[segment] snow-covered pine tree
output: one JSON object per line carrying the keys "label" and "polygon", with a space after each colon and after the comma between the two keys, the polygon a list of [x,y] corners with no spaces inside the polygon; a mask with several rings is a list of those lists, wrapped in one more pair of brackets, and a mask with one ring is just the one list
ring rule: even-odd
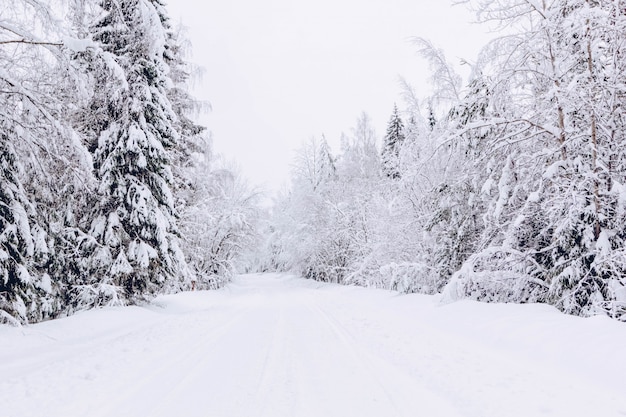
{"label": "snow-covered pine tree", "polygon": [[100,4],[103,10],[102,16],[91,28],[93,40],[105,51],[101,57],[107,64],[109,70],[96,73],[97,87],[104,89],[94,95],[94,102],[100,110],[94,127],[94,164],[102,198],[96,208],[96,217],[92,224],[91,234],[109,250],[110,267],[104,279],[123,290],[123,297],[132,302],[171,287],[180,287],[179,281],[184,279],[185,263],[179,248],[173,199],[171,191],[172,175],[168,151],[178,143],[179,135],[175,128],[176,116],[167,95],[171,82],[166,61],[167,29],[164,25],[164,13],[161,2],[146,0],[103,0]]}
{"label": "snow-covered pine tree", "polygon": [[334,157],[333,156],[329,145],[324,135],[323,134],[319,146],[319,155],[320,177],[322,182],[327,182],[336,176],[336,172],[337,170]]}
{"label": "snow-covered pine tree", "polygon": [[400,159],[400,151],[405,140],[404,125],[398,113],[397,105],[394,104],[393,112],[388,123],[387,130],[383,142],[383,147],[381,155],[382,169],[384,175],[389,178],[396,179],[401,178]]}
{"label": "snow-covered pine tree", "polygon": [[54,313],[43,308],[47,293],[51,291],[51,282],[43,267],[47,259],[48,251],[45,228],[35,210],[21,183],[19,159],[12,144],[18,137],[14,129],[8,125],[7,120],[1,120],[0,125],[0,323],[7,322],[14,324],[21,322],[40,320]]}
{"label": "snow-covered pine tree", "polygon": [[428,125],[431,131],[434,129],[437,124],[437,120],[435,115],[432,106],[429,105],[428,110]]}

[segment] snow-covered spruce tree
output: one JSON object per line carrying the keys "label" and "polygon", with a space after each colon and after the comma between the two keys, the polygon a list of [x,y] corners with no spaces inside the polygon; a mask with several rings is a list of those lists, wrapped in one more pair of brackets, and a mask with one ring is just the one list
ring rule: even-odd
{"label": "snow-covered spruce tree", "polygon": [[73,128],[87,154],[87,171],[82,176],[84,180],[80,186],[70,187],[70,192],[63,196],[63,200],[72,201],[75,208],[71,222],[65,221],[55,237],[55,246],[59,254],[50,267],[63,287],[63,307],[66,314],[102,305],[123,304],[122,291],[107,277],[113,261],[109,247],[101,242],[92,232],[93,220],[99,216],[99,204],[104,198],[99,186],[100,182],[94,169],[94,152],[98,145],[99,133],[107,127],[109,116],[109,106],[112,97],[117,95],[126,81],[122,70],[113,57],[92,40],[90,25],[102,12],[99,2],[90,0],[71,0],[68,12],[68,23],[71,33],[65,45],[73,71],[78,74],[73,81],[76,94],[67,110]]}
{"label": "snow-covered spruce tree", "polygon": [[330,181],[336,177],[337,169],[335,159],[332,154],[330,147],[324,135],[323,134],[318,148],[319,174],[319,182],[326,182]]}
{"label": "snow-covered spruce tree", "polygon": [[0,23],[0,96],[0,322],[18,323],[33,318],[32,310],[37,310],[42,294],[38,284],[43,282],[41,270],[36,266],[43,266],[36,260],[45,256],[48,251],[46,241],[45,224],[36,211],[23,185],[24,176],[23,155],[15,146],[23,143],[23,137],[29,133],[20,128],[22,121],[35,107],[24,93],[35,94],[28,89],[33,84],[22,85],[23,81],[14,70],[21,67],[26,63],[14,58],[15,55],[23,59],[33,60],[32,48],[24,41],[25,51],[20,49],[21,33],[15,34],[13,27],[21,28],[26,32],[20,20],[21,9],[27,6],[22,4],[11,7],[4,3],[1,7],[3,15],[8,15]]}
{"label": "snow-covered spruce tree", "polygon": [[50,279],[44,268],[48,253],[45,226],[35,210],[21,183],[19,159],[12,145],[18,136],[4,120],[0,125],[0,188],[0,322],[17,323],[27,321],[37,321],[54,314],[57,307],[50,309],[44,306],[50,302],[48,295],[52,290]]}
{"label": "snow-covered spruce tree", "polygon": [[99,58],[106,64],[94,76],[96,80],[96,90],[91,108],[97,111],[91,129],[94,134],[92,141],[95,171],[100,183],[101,200],[97,205],[90,232],[106,250],[103,254],[109,267],[102,279],[104,283],[118,289],[114,296],[132,302],[167,289],[181,287],[186,278],[184,258],[178,244],[173,198],[170,187],[173,181],[168,150],[175,146],[180,137],[175,128],[176,116],[167,95],[171,82],[165,60],[167,35],[162,5],[159,1],[139,0],[104,0],[100,4],[104,13],[91,27],[93,40],[103,49]]}
{"label": "snow-covered spruce tree", "polygon": [[398,113],[397,105],[394,104],[394,109],[387,126],[387,130],[384,138],[383,139],[383,147],[381,155],[382,168],[383,174],[389,178],[395,179],[400,178],[401,174],[400,169],[400,151],[405,139],[404,128],[404,124]]}

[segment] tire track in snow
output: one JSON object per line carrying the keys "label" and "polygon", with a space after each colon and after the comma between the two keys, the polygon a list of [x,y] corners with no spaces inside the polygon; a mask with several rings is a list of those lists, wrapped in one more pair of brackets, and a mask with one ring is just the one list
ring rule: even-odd
{"label": "tire track in snow", "polygon": [[[455,332],[445,327],[435,327],[427,321],[428,315],[416,317],[401,328],[393,324],[404,320],[391,309],[389,314],[384,311],[374,315],[370,306],[357,299],[352,303],[349,298],[337,297],[333,300],[320,296],[319,301],[328,306],[327,313],[340,313],[339,318],[334,317],[338,325],[357,340],[367,340],[368,344],[360,343],[359,347],[405,374],[445,399],[464,415],[477,417],[524,416],[547,415],[552,416],[615,415],[601,410],[609,410],[608,404],[617,402],[608,391],[599,391],[589,382],[572,375],[566,376],[540,364],[485,343],[464,333]],[[350,322],[354,327],[340,324]],[[433,315],[437,310],[427,312]]]}
{"label": "tire track in snow", "polygon": [[[241,321],[250,310],[245,309],[238,312],[228,320],[212,328],[210,332],[203,334],[201,339],[196,339],[191,347],[180,350],[178,358],[172,356],[173,352],[169,349],[159,352],[134,370],[136,375],[142,375],[137,381],[129,381],[125,384],[123,393],[117,398],[107,398],[100,402],[89,414],[94,417],[119,417],[124,416],[135,417],[139,415],[158,415],[158,404],[170,400],[180,393],[181,387],[192,378],[194,369],[203,369],[208,360],[213,360],[207,347],[211,347],[232,328],[234,324]],[[148,409],[134,411],[136,398],[140,397],[139,393],[147,389],[155,391],[151,396],[156,399],[156,404],[152,407],[151,414],[145,414]],[[183,370],[188,370],[174,381],[168,378],[181,372]],[[119,387],[116,391],[122,391]]]}
{"label": "tire track in snow", "polygon": [[316,301],[310,307],[311,311],[321,317],[344,347],[348,350],[354,359],[367,374],[382,390],[395,410],[395,413],[389,415],[412,417],[416,415],[420,415],[424,412],[429,416],[443,416],[447,417],[460,416],[459,411],[432,390],[417,381],[405,372],[379,357],[360,348],[362,344],[358,343],[349,330],[334,317],[322,309]]}
{"label": "tire track in snow", "polygon": [[294,382],[292,372],[292,360],[293,350],[288,348],[289,330],[295,330],[287,326],[285,302],[279,302],[277,313],[278,315],[272,336],[265,348],[263,363],[258,379],[256,393],[251,406],[259,411],[253,415],[275,417],[279,411],[285,415],[295,415],[294,411],[297,400],[297,390],[294,390]]}
{"label": "tire track in snow", "polygon": [[353,340],[344,329],[340,329],[335,321],[330,318],[318,305],[309,305],[308,307],[311,312],[321,317],[328,326],[344,348],[349,352],[351,357],[359,364],[360,368],[364,370],[371,379],[375,381],[378,386],[384,393],[389,402],[394,407],[396,414],[393,415],[402,415],[400,410],[395,400],[381,379],[380,376],[375,373],[370,364],[370,361],[365,360],[363,356],[356,348]]}
{"label": "tire track in snow", "polygon": [[147,324],[145,323],[131,325],[112,334],[99,334],[90,338],[88,342],[82,341],[73,342],[59,340],[49,336],[44,332],[36,332],[29,329],[24,330],[24,336],[34,336],[43,337],[49,339],[51,343],[46,345],[44,348],[40,345],[35,348],[24,351],[20,351],[20,355],[6,356],[2,356],[2,360],[3,364],[2,369],[3,377],[7,379],[12,379],[18,371],[20,378],[39,371],[43,368],[60,361],[71,359],[72,360],[89,355],[94,351],[100,349],[102,344],[107,343],[115,342],[134,335],[139,331],[151,328],[162,326],[162,321],[155,320]]}

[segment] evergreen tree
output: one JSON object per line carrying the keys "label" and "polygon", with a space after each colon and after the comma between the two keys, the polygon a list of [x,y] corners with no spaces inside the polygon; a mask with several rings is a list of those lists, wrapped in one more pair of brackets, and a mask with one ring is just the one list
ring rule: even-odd
{"label": "evergreen tree", "polygon": [[14,130],[7,126],[6,120],[1,122],[0,129],[0,323],[7,322],[14,323],[28,321],[36,321],[51,315],[52,311],[43,307],[50,302],[47,298],[52,289],[50,279],[44,268],[48,255],[45,227],[41,222],[21,183],[18,157],[11,143],[18,138]]}
{"label": "evergreen tree", "polygon": [[395,179],[400,178],[401,174],[400,169],[400,151],[405,140],[404,125],[398,113],[397,105],[394,105],[394,109],[387,128],[386,134],[383,140],[383,147],[381,156],[383,173],[389,178]]}
{"label": "evergreen tree", "polygon": [[432,106],[429,105],[428,110],[428,124],[429,128],[431,131],[434,130],[435,126],[437,125],[437,121]]}
{"label": "evergreen tree", "polygon": [[323,134],[319,146],[319,164],[320,178],[322,182],[330,179],[335,177],[337,169],[335,163],[331,150],[326,139]]}
{"label": "evergreen tree", "polygon": [[[168,150],[176,146],[180,136],[174,127],[177,119],[167,95],[171,82],[166,61],[167,30],[164,11],[159,1],[139,0],[105,0],[100,3],[105,14],[92,26],[93,38],[102,48],[110,72],[98,73],[98,86],[105,90],[93,98],[100,108],[99,124],[94,127],[97,139],[94,143],[94,165],[100,184],[101,201],[97,206],[91,232],[96,239],[109,250],[109,256],[112,262],[107,275],[113,285],[124,290],[124,297],[132,301],[157,292],[169,287],[179,287],[174,278],[184,279],[185,262],[178,246],[174,203],[170,187],[173,181]],[[117,79],[111,79],[113,73]]]}

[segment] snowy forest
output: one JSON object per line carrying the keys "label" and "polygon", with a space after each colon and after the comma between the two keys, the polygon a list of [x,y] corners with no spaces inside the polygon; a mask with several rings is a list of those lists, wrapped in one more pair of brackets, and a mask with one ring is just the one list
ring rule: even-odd
{"label": "snowy forest", "polygon": [[234,273],[233,259],[253,234],[251,226],[257,212],[256,195],[237,174],[212,155],[210,133],[191,119],[203,106],[189,91],[195,68],[186,60],[187,44],[183,31],[172,26],[162,0],[76,1],[54,3],[41,0],[16,0],[0,4],[0,321],[11,323],[35,322],[98,306],[134,304],[149,299],[154,294],[219,287]]}
{"label": "snowy forest", "polygon": [[366,113],[362,113],[335,153],[324,136],[308,140],[295,157],[290,188],[276,197],[270,210],[263,209],[259,193],[212,152],[210,131],[193,120],[205,105],[194,98],[191,89],[196,69],[189,61],[184,31],[171,23],[162,0],[16,0],[0,4],[0,323],[19,324],[47,320],[93,307],[142,303],[159,294],[221,287],[238,271],[292,271],[312,280],[427,294],[442,293],[445,302],[466,298],[487,302],[548,303],[569,314],[588,316],[600,314],[626,321],[626,122],[622,105],[626,103],[626,12],[620,0],[493,0],[457,1],[474,10],[479,20],[503,28],[502,35],[486,45],[472,66],[471,78],[465,83],[440,49],[424,38],[415,38],[415,47],[432,66],[431,97],[421,98],[406,83],[381,138]]}
{"label": "snowy forest", "polygon": [[405,108],[393,110],[380,147],[370,119],[363,113],[350,133],[342,138],[340,153],[331,153],[325,138],[312,139],[302,148],[295,163],[292,189],[280,197],[265,228],[270,239],[260,254],[263,270],[296,270],[311,279],[428,294],[442,292],[445,301],[467,298],[489,302],[548,303],[567,313],[584,316],[604,314],[622,321],[626,319],[626,159],[625,148],[626,60],[626,14],[623,1],[583,0],[532,1],[485,0],[456,2],[472,8],[480,21],[506,30],[482,49],[465,86],[441,50],[425,39],[415,39],[415,46],[431,65],[433,96],[420,100],[407,85],[402,100]]}

